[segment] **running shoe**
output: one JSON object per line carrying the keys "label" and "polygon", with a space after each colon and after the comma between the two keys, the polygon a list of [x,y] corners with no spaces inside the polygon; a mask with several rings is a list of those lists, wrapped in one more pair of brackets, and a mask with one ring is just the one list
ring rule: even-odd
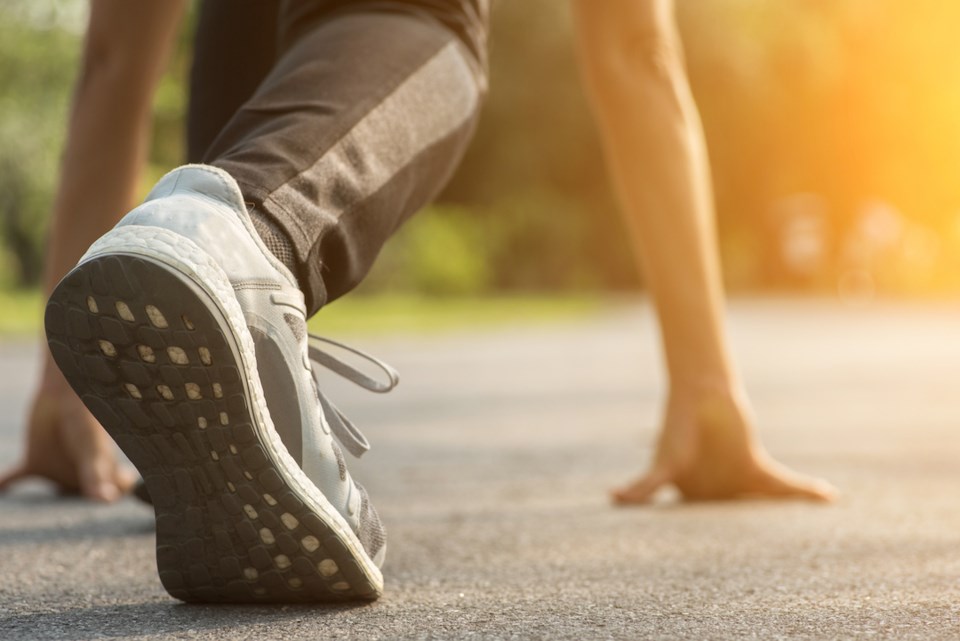
{"label": "running shoe", "polygon": [[382,566],[386,548],[384,530],[364,488],[352,480],[338,443],[358,457],[369,448],[367,440],[322,393],[315,373],[320,364],[375,392],[389,391],[397,382],[396,372],[384,363],[350,349],[383,369],[385,380],[376,380],[328,352],[322,339],[307,334],[305,301],[293,275],[267,248],[255,230],[239,187],[229,174],[212,166],[188,165],[166,175],[141,204],[90,248],[75,268],[58,284],[46,308],[45,325],[50,350],[67,380],[142,475],[155,508],[157,565],[162,584],[173,597],[190,602],[311,602],[378,598],[383,590]]}

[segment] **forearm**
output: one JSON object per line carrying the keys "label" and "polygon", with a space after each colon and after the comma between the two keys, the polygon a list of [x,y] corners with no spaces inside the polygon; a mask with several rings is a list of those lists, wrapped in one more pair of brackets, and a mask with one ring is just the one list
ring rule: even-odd
{"label": "forearm", "polygon": [[45,284],[48,293],[75,263],[90,244],[112,226],[131,205],[145,156],[149,122],[149,106],[111,98],[125,90],[123,75],[112,70],[93,68],[81,79],[78,88],[53,211]]}
{"label": "forearm", "polygon": [[731,386],[734,378],[723,327],[722,290],[715,238],[713,203],[706,150],[698,116],[686,78],[678,36],[672,23],[672,3],[640,0],[609,0],[601,5],[582,0],[578,4],[578,28],[581,57],[589,91],[600,126],[608,161],[639,258],[658,310],[666,360],[673,386]]}
{"label": "forearm", "polygon": [[[141,3],[128,3],[124,0],[95,0],[92,4],[90,26],[85,43],[83,65],[76,87],[62,162],[60,179],[54,203],[45,264],[44,287],[48,294],[96,239],[108,230],[133,204],[148,145],[153,92],[163,68],[183,5],[181,1],[157,0]],[[56,383],[55,368],[49,368],[51,376],[44,377]]]}
{"label": "forearm", "polygon": [[154,0],[142,3],[126,3],[122,0],[96,0],[92,3],[90,23],[84,47],[83,66],[75,92],[62,164],[60,181],[54,203],[44,284],[48,293],[92,242],[113,225],[132,203],[147,148],[153,90],[162,71],[183,5],[182,1]]}

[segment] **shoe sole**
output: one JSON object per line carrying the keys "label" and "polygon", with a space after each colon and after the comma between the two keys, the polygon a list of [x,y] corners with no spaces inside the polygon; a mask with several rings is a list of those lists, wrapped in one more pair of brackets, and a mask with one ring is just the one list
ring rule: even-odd
{"label": "shoe sole", "polygon": [[46,308],[45,325],[51,353],[71,386],[140,472],[154,503],[157,536],[156,551],[160,581],[172,597],[191,602],[319,602],[379,598],[383,580],[371,561],[356,550],[360,543],[344,530],[346,523],[303,489],[306,478],[289,458],[277,454],[275,431],[273,443],[254,412],[251,388],[239,345],[243,344],[211,294],[179,270],[144,255],[114,253],[91,257],[73,270],[56,288]]}

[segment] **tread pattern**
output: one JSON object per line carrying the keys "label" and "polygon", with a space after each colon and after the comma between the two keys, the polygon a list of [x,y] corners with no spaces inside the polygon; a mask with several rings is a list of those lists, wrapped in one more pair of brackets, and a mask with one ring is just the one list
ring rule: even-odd
{"label": "tread pattern", "polygon": [[73,388],[138,469],[153,500],[156,517],[158,570],[164,587],[172,596],[188,602],[312,602],[378,598],[382,588],[361,566],[338,525],[311,505],[301,488],[289,483],[290,470],[257,430],[237,341],[209,294],[175,270],[144,256],[104,253],[84,261],[58,285],[46,309],[45,323],[51,353]]}

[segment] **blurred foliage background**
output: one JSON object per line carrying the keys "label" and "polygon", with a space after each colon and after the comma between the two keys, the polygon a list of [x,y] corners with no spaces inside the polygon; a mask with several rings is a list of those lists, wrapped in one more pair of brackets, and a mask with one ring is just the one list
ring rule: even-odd
{"label": "blurred foliage background", "polygon": [[[678,3],[690,77],[706,129],[715,179],[721,246],[728,286],[735,290],[783,290],[828,293],[856,299],[880,295],[950,294],[960,291],[960,59],[953,51],[960,4],[935,0],[778,0],[702,0]],[[475,142],[459,171],[439,201],[404,228],[388,248],[363,288],[438,295],[635,289],[639,282],[607,181],[596,134],[578,80],[567,4],[556,0],[523,0],[496,4],[491,49],[491,92]],[[39,277],[45,233],[86,14],[86,0],[2,0],[0,16],[0,286],[35,287]],[[154,144],[144,187],[182,160],[186,78],[190,63],[189,20],[155,102]]]}

